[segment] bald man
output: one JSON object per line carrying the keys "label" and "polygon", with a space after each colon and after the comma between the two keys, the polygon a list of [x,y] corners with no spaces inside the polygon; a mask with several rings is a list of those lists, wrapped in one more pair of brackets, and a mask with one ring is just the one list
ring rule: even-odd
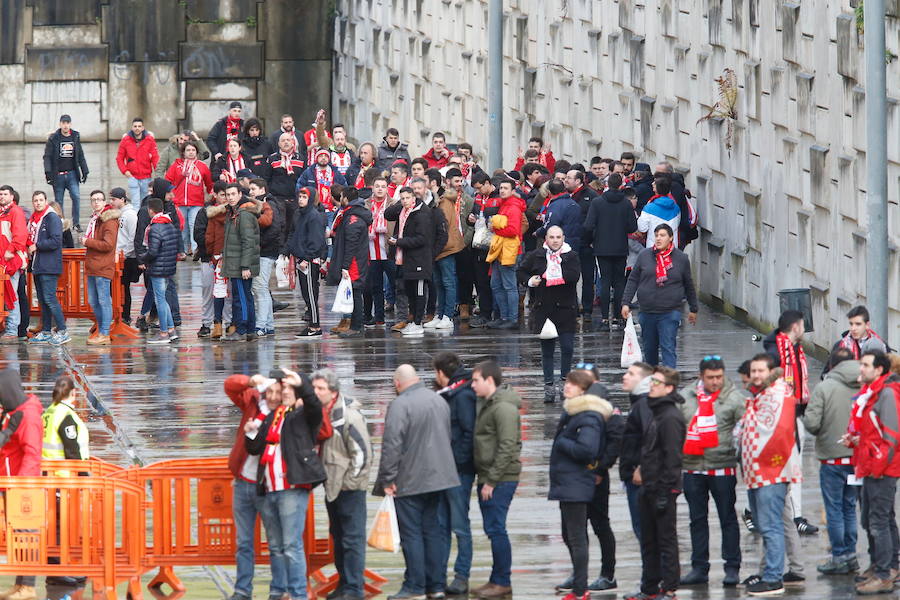
{"label": "bald man", "polygon": [[404,364],[396,369],[393,380],[398,396],[389,406],[385,418],[381,458],[376,489],[394,497],[406,570],[402,588],[388,600],[424,600],[427,595],[443,594],[446,586],[446,569],[449,532],[440,527],[438,517],[440,507],[446,500],[444,491],[459,486],[451,445],[449,405],[437,393],[425,387],[412,365]]}

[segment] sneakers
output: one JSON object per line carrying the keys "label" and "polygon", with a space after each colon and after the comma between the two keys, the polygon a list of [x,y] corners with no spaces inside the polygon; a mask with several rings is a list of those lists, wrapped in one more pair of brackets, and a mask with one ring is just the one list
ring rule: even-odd
{"label": "sneakers", "polygon": [[435,592],[426,592],[426,596],[428,600],[444,600],[446,594],[442,591],[437,591]]}
{"label": "sneakers", "polygon": [[246,335],[237,333],[238,332],[234,332],[224,336],[220,338],[220,341],[231,342],[235,342],[244,341],[247,337]]}
{"label": "sneakers", "polygon": [[257,329],[254,334],[258,337],[266,337],[267,333],[265,329]]}
{"label": "sneakers", "polygon": [[744,579],[739,585],[741,587],[746,587],[748,588],[753,585],[761,581],[761,577],[757,574],[753,574]]}
{"label": "sneakers", "polygon": [[177,329],[178,328],[174,328],[169,330],[169,338],[172,342],[173,341],[180,339],[180,335]]}
{"label": "sneakers", "polygon": [[517,330],[519,327],[517,320],[504,320],[495,328],[502,330]]}
{"label": "sneakers", "polygon": [[66,329],[52,334],[51,339],[49,340],[52,345],[59,346],[67,343],[71,341],[71,338]]}
{"label": "sneakers", "polygon": [[809,523],[806,518],[802,517],[795,517],[794,522],[798,532],[801,535],[814,535],[819,532],[819,528]]}
{"label": "sneakers", "polygon": [[689,573],[680,579],[680,585],[684,586],[703,585],[709,582],[708,572],[694,567]]}
{"label": "sneakers", "polygon": [[436,329],[440,322],[440,319],[434,317],[428,321],[424,320],[422,325],[424,329]]}
{"label": "sneakers", "polygon": [[396,593],[392,595],[387,596],[387,600],[426,600],[426,594],[416,594],[403,589],[401,589]]}
{"label": "sneakers", "polygon": [[563,582],[555,586],[555,589],[560,592],[571,592],[573,589],[574,579],[574,575],[570,574]]}
{"label": "sneakers", "polygon": [[414,323],[410,323],[403,329],[401,333],[405,336],[411,336],[420,335],[424,333],[424,328],[422,325],[418,325]]}
{"label": "sneakers", "polygon": [[633,593],[624,595],[624,600],[656,600],[662,598],[662,594],[648,594],[638,591]]}
{"label": "sneakers", "polygon": [[887,594],[892,593],[894,587],[894,583],[893,579],[885,579],[883,580],[877,577],[873,577],[856,585],[855,591],[859,595],[866,595]]}
{"label": "sneakers", "polygon": [[784,594],[784,585],[780,582],[767,582],[761,580],[747,587],[747,593],[752,596],[771,596]]}
{"label": "sneakers", "polygon": [[359,338],[364,336],[362,330],[357,330],[349,329],[337,335],[342,339],[353,338]]}
{"label": "sneakers", "polygon": [[603,332],[609,332],[610,330],[610,323],[608,319],[602,319],[599,325],[598,330],[598,331]]}
{"label": "sneakers", "polygon": [[42,331],[32,337],[29,341],[31,343],[48,343],[51,341],[52,335],[50,332]]}
{"label": "sneakers", "polygon": [[504,322],[503,320],[498,318],[490,321],[485,324],[487,328],[495,329],[500,327]]}
{"label": "sneakers", "polygon": [[316,338],[322,338],[322,333],[321,329],[314,329],[307,327],[297,334],[296,333],[295,338],[299,339]]}
{"label": "sneakers", "polygon": [[582,596],[577,596],[572,592],[570,592],[563,597],[563,600],[590,600],[590,591],[586,591]]}
{"label": "sneakers", "polygon": [[602,591],[615,589],[617,585],[615,578],[610,579],[602,576],[598,576],[598,578],[593,582],[588,585],[588,590],[595,591]]}
{"label": "sneakers", "polygon": [[556,400],[556,392],[557,392],[555,384],[552,383],[544,385],[544,404],[553,404]]}
{"label": "sneakers", "polygon": [[863,572],[859,574],[854,577],[854,582],[859,583],[864,582],[875,577],[875,571],[874,566],[871,566]]}
{"label": "sneakers", "polygon": [[749,509],[745,508],[743,512],[742,519],[748,531],[752,533],[757,533],[757,528],[753,520],[751,511]]}
{"label": "sneakers", "polygon": [[458,596],[467,595],[469,590],[468,584],[468,580],[458,575],[456,575],[450,585],[445,590],[446,594],[452,596]]}
{"label": "sneakers", "polygon": [[474,315],[476,316],[470,318],[469,322],[469,326],[473,328],[482,328],[487,325],[488,321],[479,315]]}
{"label": "sneakers", "polygon": [[149,330],[149,326],[147,320],[145,316],[140,316],[136,321],[135,325],[138,330],[145,333]]}
{"label": "sneakers", "polygon": [[817,571],[826,575],[844,575],[854,571],[850,560],[842,560],[831,557],[825,562],[817,566]]}
{"label": "sneakers", "polygon": [[783,575],[783,581],[784,585],[802,585],[805,581],[805,576],[792,571],[790,571]]}
{"label": "sneakers", "polygon": [[449,316],[445,315],[439,319],[435,319],[436,322],[435,329],[444,330],[453,330],[454,326],[453,320]]}
{"label": "sneakers", "polygon": [[152,338],[147,341],[148,344],[166,344],[170,343],[170,336],[167,334],[161,333],[157,336]]}
{"label": "sneakers", "polygon": [[[209,326],[204,325],[199,329],[197,334],[198,338],[205,338],[210,337],[212,332]],[[221,330],[221,325],[220,328]]]}

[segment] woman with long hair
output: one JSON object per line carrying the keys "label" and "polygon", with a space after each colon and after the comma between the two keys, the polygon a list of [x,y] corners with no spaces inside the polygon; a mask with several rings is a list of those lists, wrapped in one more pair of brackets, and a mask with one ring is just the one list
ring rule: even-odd
{"label": "woman with long hair", "polygon": [[203,207],[208,196],[212,191],[213,182],[211,173],[206,164],[199,159],[199,145],[195,142],[189,140],[181,145],[181,158],[177,159],[169,168],[166,173],[165,178],[175,186],[174,195],[174,203],[181,214],[184,225],[182,232],[184,247],[190,254],[196,250],[196,244],[192,238],[192,234],[197,214]]}

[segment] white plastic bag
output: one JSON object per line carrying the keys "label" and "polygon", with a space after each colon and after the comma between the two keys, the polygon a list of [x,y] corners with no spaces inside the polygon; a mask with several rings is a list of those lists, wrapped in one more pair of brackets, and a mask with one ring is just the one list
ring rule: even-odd
{"label": "white plastic bag", "polygon": [[479,215],[474,226],[474,232],[472,245],[474,249],[483,250],[487,250],[490,248],[492,239],[494,234],[489,228],[486,220],[483,215]]}
{"label": "white plastic bag", "polygon": [[632,317],[629,314],[624,331],[624,337],[621,355],[621,368],[629,368],[633,363],[642,361],[643,357],[642,352]]}
{"label": "white plastic bag", "polygon": [[555,339],[559,337],[558,331],[553,321],[548,318],[545,322],[539,334],[539,339],[544,340],[548,340]]}
{"label": "white plastic bag", "polygon": [[369,546],[377,549],[395,553],[398,553],[400,549],[400,539],[399,530],[395,506],[393,496],[386,495],[378,509],[369,532],[367,542]]}
{"label": "white plastic bag", "polygon": [[276,259],[275,268],[276,279],[278,288],[288,288],[290,283],[288,274],[289,260],[287,256],[283,255],[278,255],[280,256]]}
{"label": "white plastic bag", "polygon": [[350,278],[342,278],[337,290],[332,308],[332,312],[343,314],[352,313],[354,307],[352,285]]}
{"label": "white plastic bag", "polygon": [[228,279],[223,277],[222,276],[221,271],[222,261],[220,256],[217,256],[218,263],[215,268],[214,273],[213,296],[215,298],[223,299],[227,297],[228,293]]}

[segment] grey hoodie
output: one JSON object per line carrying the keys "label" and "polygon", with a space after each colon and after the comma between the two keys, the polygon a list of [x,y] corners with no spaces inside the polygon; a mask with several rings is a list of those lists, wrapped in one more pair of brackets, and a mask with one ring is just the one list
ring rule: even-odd
{"label": "grey hoodie", "polygon": [[860,362],[853,360],[848,360],[840,363],[827,374],[824,379],[813,391],[802,420],[803,424],[810,433],[816,436],[816,458],[821,460],[848,457],[852,456],[852,449],[836,442],[846,432],[854,396],[860,391],[860,384],[856,381],[860,373]]}

